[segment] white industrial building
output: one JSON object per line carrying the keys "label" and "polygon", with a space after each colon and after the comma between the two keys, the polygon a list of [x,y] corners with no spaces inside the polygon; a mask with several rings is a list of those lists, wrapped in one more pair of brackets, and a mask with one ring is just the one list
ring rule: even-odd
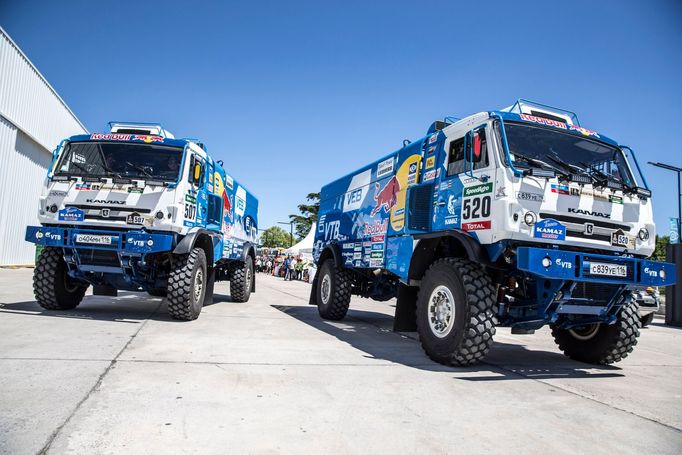
{"label": "white industrial building", "polygon": [[63,138],[76,134],[84,134],[88,131],[66,104],[4,30],[0,26],[0,265],[20,265],[33,263],[35,246],[24,239],[26,225],[37,224],[38,201],[47,170],[51,162],[51,152]]}

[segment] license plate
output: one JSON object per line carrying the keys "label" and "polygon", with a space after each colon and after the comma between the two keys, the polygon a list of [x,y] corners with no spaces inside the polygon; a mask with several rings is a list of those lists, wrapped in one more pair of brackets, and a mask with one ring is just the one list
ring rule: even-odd
{"label": "license plate", "polygon": [[604,263],[594,262],[590,262],[589,265],[589,273],[592,275],[610,276],[619,277],[627,277],[627,265],[617,265]]}
{"label": "license plate", "polygon": [[95,244],[102,245],[110,245],[112,242],[112,236],[102,235],[80,234],[76,234],[76,242],[79,243]]}

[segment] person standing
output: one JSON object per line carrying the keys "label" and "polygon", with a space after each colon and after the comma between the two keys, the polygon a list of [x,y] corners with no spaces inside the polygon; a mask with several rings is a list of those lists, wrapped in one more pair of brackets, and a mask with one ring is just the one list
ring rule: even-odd
{"label": "person standing", "polygon": [[291,278],[290,277],[289,267],[290,261],[289,257],[285,257],[283,264],[285,274],[284,275],[284,281],[286,281]]}

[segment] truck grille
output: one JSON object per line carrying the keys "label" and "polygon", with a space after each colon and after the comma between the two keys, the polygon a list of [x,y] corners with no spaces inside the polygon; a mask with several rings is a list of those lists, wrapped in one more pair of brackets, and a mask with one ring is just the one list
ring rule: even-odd
{"label": "truck grille", "polygon": [[586,282],[578,282],[574,288],[571,295],[573,298],[590,299],[590,302],[581,302],[582,305],[599,306],[605,306],[615,297],[620,288],[620,285]]}
{"label": "truck grille", "polygon": [[120,261],[117,252],[113,251],[93,249],[82,249],[78,248],[78,254],[79,260],[81,264],[89,265],[110,266],[120,267]]}
{"label": "truck grille", "polygon": [[407,209],[408,213],[407,219],[408,225],[408,229],[420,231],[428,231],[430,228],[433,188],[432,184],[418,185],[410,187],[408,191],[409,197]]}

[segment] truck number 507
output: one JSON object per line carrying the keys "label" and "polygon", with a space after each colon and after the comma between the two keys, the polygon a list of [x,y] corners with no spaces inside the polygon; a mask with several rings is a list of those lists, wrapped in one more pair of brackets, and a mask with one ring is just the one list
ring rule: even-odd
{"label": "truck number 507", "polygon": [[467,219],[486,218],[490,216],[491,204],[491,200],[490,196],[485,196],[481,198],[464,199],[462,207],[462,219]]}

